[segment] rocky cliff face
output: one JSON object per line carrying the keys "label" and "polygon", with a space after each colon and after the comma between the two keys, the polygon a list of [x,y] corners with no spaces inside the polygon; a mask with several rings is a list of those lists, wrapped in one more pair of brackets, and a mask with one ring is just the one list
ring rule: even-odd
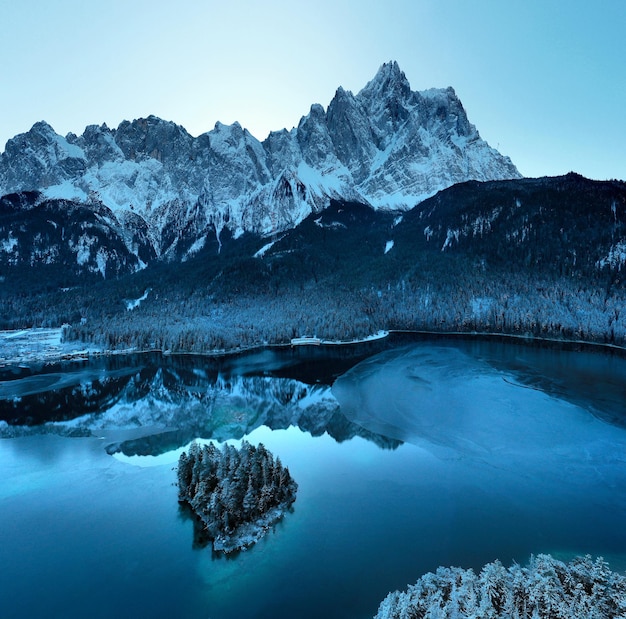
{"label": "rocky cliff face", "polygon": [[143,254],[185,259],[227,229],[236,237],[246,231],[267,235],[294,227],[312,212],[323,210],[332,198],[365,203],[377,209],[406,210],[443,188],[467,179],[484,180],[519,178],[516,166],[481,139],[452,88],[414,92],[396,62],[382,65],[375,77],[356,96],[340,87],[326,110],[316,103],[295,129],[272,132],[262,143],[237,123],[227,126],[217,122],[213,130],[194,138],[181,126],[153,117],[121,123],[117,129],[92,125],[81,135],[58,136],[46,122],[36,123],[30,131],[9,140],[0,158],[0,195],[29,191],[40,191],[43,198],[68,200],[97,210],[103,207],[113,215],[121,238],[140,235],[148,241]]}

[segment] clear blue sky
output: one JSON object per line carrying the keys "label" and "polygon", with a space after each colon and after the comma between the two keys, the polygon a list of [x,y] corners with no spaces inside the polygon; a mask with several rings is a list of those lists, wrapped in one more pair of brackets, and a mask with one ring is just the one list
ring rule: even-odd
{"label": "clear blue sky", "polygon": [[303,2],[297,0],[225,1],[201,0],[0,0],[0,152],[10,137],[28,130],[37,120],[47,120],[58,133],[82,133],[86,125],[106,123],[114,128],[123,120],[154,114],[182,125],[195,136],[213,128],[216,121],[239,122],[261,140],[272,130],[294,127],[315,101],[327,107],[338,85],[357,93],[385,61],[397,60],[415,90],[453,86],[483,138],[511,158],[525,176],[557,175],[573,170],[593,178],[626,178],[626,1],[618,0],[322,0]]}

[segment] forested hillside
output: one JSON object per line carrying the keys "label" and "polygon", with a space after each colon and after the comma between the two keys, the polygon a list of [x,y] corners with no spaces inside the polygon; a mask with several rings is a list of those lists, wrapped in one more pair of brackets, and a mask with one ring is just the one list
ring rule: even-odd
{"label": "forested hillside", "polygon": [[383,329],[429,329],[441,331],[480,331],[580,339],[622,344],[626,341],[624,267],[626,260],[626,185],[622,182],[596,182],[571,174],[564,177],[459,184],[441,192],[404,214],[376,211],[362,204],[334,202],[320,213],[310,215],[296,228],[267,238],[247,233],[235,239],[224,232],[220,244],[207,245],[185,262],[155,261],[145,269],[117,277],[87,279],[68,274],[64,286],[46,276],[46,265],[2,265],[0,329],[70,323],[69,337],[113,348],[137,347],[170,350],[206,351],[284,342],[304,334],[331,339],[362,337]]}

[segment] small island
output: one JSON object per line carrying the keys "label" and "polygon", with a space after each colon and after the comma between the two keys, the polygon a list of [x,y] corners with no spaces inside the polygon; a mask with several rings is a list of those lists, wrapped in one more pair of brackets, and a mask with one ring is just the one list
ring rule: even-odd
{"label": "small island", "polygon": [[221,450],[211,444],[202,446],[195,443],[179,457],[178,472],[179,502],[189,506],[201,523],[215,550],[226,553],[247,548],[260,539],[291,507],[296,498],[297,486],[286,467],[261,443],[256,447],[243,440],[240,450],[231,445],[224,445]]}

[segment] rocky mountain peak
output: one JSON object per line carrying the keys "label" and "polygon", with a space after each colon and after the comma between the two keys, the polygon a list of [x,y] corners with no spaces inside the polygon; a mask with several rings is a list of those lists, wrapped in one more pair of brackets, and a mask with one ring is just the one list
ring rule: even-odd
{"label": "rocky mountain peak", "polygon": [[236,122],[229,126],[218,122],[212,130],[194,138],[181,126],[154,116],[122,122],[116,130],[90,124],[81,136],[60,137],[46,122],[36,123],[30,131],[11,139],[0,157],[0,195],[21,191],[42,191],[45,197],[68,199],[95,208],[97,202],[115,214],[126,237],[135,233],[123,230],[128,222],[144,231],[156,255],[179,255],[190,247],[200,247],[209,236],[218,236],[225,227],[234,235],[247,231],[270,235],[298,224],[307,215],[325,208],[334,199],[356,201],[383,210],[407,209],[441,189],[464,180],[490,180],[520,177],[512,162],[485,143],[471,123],[453,89],[412,91],[406,77],[396,62],[385,63],[357,95],[340,87],[326,109],[314,103],[295,129],[272,132],[262,143]]}
{"label": "rocky mountain peak", "polygon": [[82,149],[56,133],[52,127],[43,120],[34,124],[28,132],[16,136],[8,141],[4,152],[0,157],[0,193],[4,194],[23,189],[34,191],[61,183],[84,172],[85,168],[85,154]]}
{"label": "rocky mountain peak", "polygon": [[383,100],[388,99],[395,99],[399,101],[405,102],[409,100],[411,95],[411,90],[410,85],[406,76],[399,66],[397,62],[393,61],[381,66],[375,76],[357,95],[362,100],[370,101],[373,99]]}
{"label": "rocky mountain peak", "polygon": [[172,122],[166,121],[151,115],[146,118],[142,118],[131,121],[122,121],[115,133],[115,141],[128,160],[139,160],[149,157],[163,163],[177,159],[189,151],[192,139],[184,128]]}
{"label": "rocky mountain peak", "polygon": [[124,161],[125,155],[116,142],[114,133],[105,123],[99,126],[97,125],[91,125],[87,126],[83,134],[78,138],[76,142],[84,151],[87,159],[94,161]]}
{"label": "rocky mountain peak", "polygon": [[48,136],[56,136],[56,133],[50,124],[43,120],[35,123],[30,130],[26,135],[35,136],[35,135]]}

